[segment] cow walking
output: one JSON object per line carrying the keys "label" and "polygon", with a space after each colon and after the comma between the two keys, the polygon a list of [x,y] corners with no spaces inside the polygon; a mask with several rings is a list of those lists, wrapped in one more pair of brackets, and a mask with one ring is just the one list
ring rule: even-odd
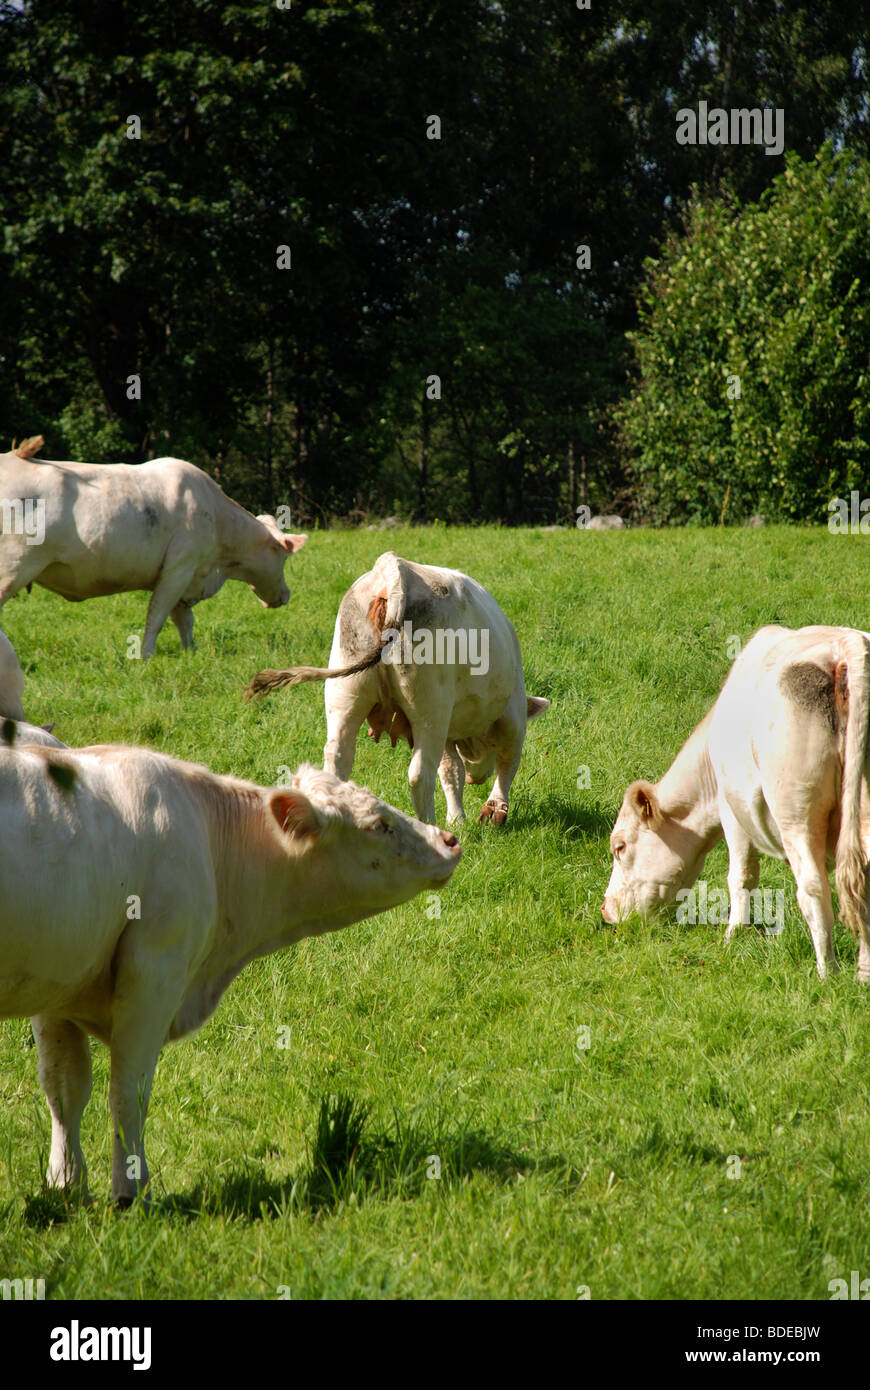
{"label": "cow walking", "polygon": [[748,919],[750,894],[757,890],[760,853],[787,860],[796,881],[798,903],[812,935],[819,977],[836,968],[832,936],[833,912],[826,862],[834,859],[841,917],[859,939],[858,980],[870,983],[870,932],[868,928],[867,867],[870,850],[870,790],[868,786],[867,737],[870,708],[870,634],[842,627],[813,626],[795,630],[772,626],[759,630],[738,656],[715,704],[691,735],[665,776],[655,786],[641,779],[628,787],[611,836],[612,872],[601,912],[608,922],[674,902],[679,891],[694,885],[709,850],[724,835],[728,846],[730,911],[726,940]]}
{"label": "cow walking", "polygon": [[408,776],[417,818],[434,821],[436,773],[446,794],[448,823],[464,822],[463,791],[465,782],[482,783],[495,771],[495,785],[478,818],[501,826],[507,818],[509,792],[520,761],[528,721],[549,707],[548,699],[526,696],[519,643],[515,630],[491,594],[475,580],[455,570],[415,564],[387,551],[344,595],[339,608],[328,668],[302,667],[260,671],[249,684],[247,698],[302,681],[324,680],[327,732],[323,765],[343,779],[351,775],[358,731],[365,720],[376,742],[385,731],[393,744],[404,737],[413,751]]}
{"label": "cow walking", "polygon": [[282,607],[290,599],[283,572],[286,558],[305,545],[306,535],[283,534],[272,516],[255,517],[230,498],[205,472],[185,460],[162,458],[136,465],[53,462],[29,457],[0,454],[0,605],[34,582],[72,601],[139,589],[151,591],[142,649],[144,660],[152,656],[157,637],[168,617],[175,623],[184,649],[193,648],[194,604],[213,596],[228,578],[246,582],[266,608]]}

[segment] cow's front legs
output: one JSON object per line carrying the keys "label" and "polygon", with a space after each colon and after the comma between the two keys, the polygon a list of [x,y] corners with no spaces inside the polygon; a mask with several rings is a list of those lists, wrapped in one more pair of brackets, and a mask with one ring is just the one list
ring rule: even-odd
{"label": "cow's front legs", "polygon": [[414,749],[409,767],[408,776],[416,817],[421,821],[435,824],[435,786],[437,772],[445,751],[447,728],[443,727],[412,726]]}
{"label": "cow's front legs", "polygon": [[494,825],[503,825],[507,820],[509,801],[509,791],[520,763],[525,735],[525,728],[504,717],[494,725],[498,740],[496,747],[495,764],[496,775],[491,793],[479,816],[480,821],[488,820]]}
{"label": "cow's front legs", "polygon": [[112,1199],[121,1206],[129,1206],[140,1193],[149,1200],[150,1177],[144,1150],[144,1129],[154,1072],[161,1044],[131,1037],[129,1028],[124,1027],[117,1038],[113,1029],[111,1053],[110,1104],[114,1130],[112,1177]]}
{"label": "cow's front legs", "polygon": [[[166,950],[153,958],[136,959],[136,946],[131,942],[126,960],[122,957],[116,975],[110,1046],[111,1066],[109,1097],[114,1130],[112,1197],[120,1205],[129,1205],[140,1193],[149,1201],[149,1173],[144,1150],[144,1129],[153,1076],[157,1060],[183,996],[184,968],[170,951]],[[156,918],[153,927],[155,943],[161,939],[161,922]]]}
{"label": "cow's front legs", "polygon": [[87,1198],[87,1173],[80,1142],[80,1127],[82,1115],[90,1095],[92,1082],[89,1042],[85,1034],[74,1022],[38,1014],[31,1019],[37,1046],[39,1062],[39,1079],[47,1098],[52,1118],[52,1134],[47,1179],[48,1186],[73,1190],[83,1198]]}
{"label": "cow's front legs", "polygon": [[723,800],[720,805],[720,818],[729,853],[729,865],[727,879],[730,903],[728,923],[724,938],[726,943],[731,941],[738,926],[748,924],[750,919],[750,893],[757,888],[759,879],[759,855],[753,844],[727,804]]}
{"label": "cow's front legs", "polygon": [[824,839],[816,846],[808,833],[788,834],[782,831],[783,848],[796,881],[798,904],[811,932],[819,978],[824,979],[829,971],[839,970],[833,947],[833,910],[826,863]]}
{"label": "cow's front legs", "polygon": [[183,650],[196,650],[193,638],[194,618],[192,606],[181,599],[170,612],[170,616],[178,631]]}
{"label": "cow's front legs", "polygon": [[465,780],[465,767],[454,743],[450,742],[446,746],[439,765],[438,774],[447,802],[446,824],[464,822],[463,795]]}
{"label": "cow's front legs", "polygon": [[193,576],[193,568],[188,564],[183,570],[176,566],[164,567],[153,590],[147,614],[142,652],[143,659],[147,661],[153,654],[158,634],[188,587]]}
{"label": "cow's front legs", "polygon": [[11,598],[16,596],[35,582],[47,564],[41,554],[41,546],[35,546],[25,546],[19,556],[12,560],[0,579],[0,609]]}

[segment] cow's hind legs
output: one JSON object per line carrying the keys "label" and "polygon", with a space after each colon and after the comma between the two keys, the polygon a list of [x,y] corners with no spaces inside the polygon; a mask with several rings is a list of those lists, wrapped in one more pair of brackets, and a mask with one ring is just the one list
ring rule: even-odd
{"label": "cow's hind legs", "polygon": [[829,971],[839,970],[834,951],[832,930],[834,917],[823,841],[818,845],[813,844],[809,834],[793,837],[782,832],[783,847],[796,881],[798,904],[809,927],[813,942],[819,978],[824,979]]}
{"label": "cow's hind legs", "polygon": [[495,764],[496,775],[491,793],[479,816],[480,821],[488,820],[494,825],[503,825],[507,820],[510,789],[520,763],[525,736],[525,725],[520,726],[504,716],[494,726],[498,736]]}
{"label": "cow's hind legs", "polygon": [[73,1190],[83,1198],[87,1198],[87,1173],[80,1142],[80,1128],[82,1115],[90,1095],[92,1082],[89,1042],[86,1034],[71,1021],[38,1014],[31,1019],[39,1056],[39,1079],[47,1098],[52,1118],[51,1148],[47,1174],[48,1186]]}
{"label": "cow's hind legs", "polygon": [[409,767],[408,776],[416,817],[421,821],[435,824],[435,787],[437,772],[445,752],[447,728],[419,727],[413,726],[414,750]]}
{"label": "cow's hind legs", "polygon": [[454,743],[446,744],[438,769],[438,774],[447,802],[447,824],[464,822],[463,795],[465,780],[465,767]]}
{"label": "cow's hind legs", "polygon": [[349,680],[333,683],[344,688],[335,693],[332,681],[326,683],[327,740],[324,749],[324,769],[344,781],[349,779],[353,768],[357,737],[361,726],[376,697],[369,681],[354,688]]}

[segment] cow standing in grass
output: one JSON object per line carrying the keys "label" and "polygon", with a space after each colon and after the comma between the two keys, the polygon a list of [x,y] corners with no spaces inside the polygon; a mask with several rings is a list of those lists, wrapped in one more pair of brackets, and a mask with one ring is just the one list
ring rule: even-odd
{"label": "cow standing in grass", "polygon": [[113,1198],[126,1203],[149,1184],[142,1135],[155,1065],[164,1044],[197,1028],[211,1015],[228,984],[251,961],[308,937],[332,931],[382,912],[426,889],[444,888],[462,855],[453,835],[419,823],[356,786],[304,765],[287,788],[267,789],[141,748],[99,746],[67,751],[28,748],[0,750],[0,1018],[31,1015],[38,1048],[40,1077],[53,1116],[48,1184],[86,1190],[86,1176],[78,1131],[92,1085],[88,1034],[105,1042],[111,1050],[110,1104],[115,1134],[112,1181]]}
{"label": "cow standing in grass", "polygon": [[728,846],[730,910],[726,941],[749,919],[750,894],[758,887],[760,853],[787,860],[796,881],[798,902],[811,933],[820,978],[836,965],[832,936],[833,912],[826,862],[833,857],[841,916],[859,940],[858,980],[870,983],[870,932],[868,928],[867,867],[870,848],[870,793],[868,789],[867,736],[870,707],[870,634],[842,627],[813,626],[795,630],[772,626],[758,630],[737,658],[718,698],[658,785],[640,779],[628,787],[610,839],[614,865],[601,912],[608,922],[674,902],[679,891],[694,885],[709,850],[724,835]]}
{"label": "cow standing in grass", "polygon": [[413,751],[408,776],[417,818],[434,823],[436,774],[446,795],[448,824],[464,821],[463,788],[466,782],[482,783],[495,771],[495,784],[479,818],[500,825],[507,819],[509,791],[520,761],[528,721],[547,709],[549,700],[526,695],[517,633],[491,594],[472,578],[454,570],[416,564],[387,551],[347,592],[340,603],[328,668],[301,667],[261,671],[248,686],[248,697],[304,681],[324,680],[327,732],[323,765],[343,779],[351,775],[358,731],[365,720],[377,742],[385,731],[394,747],[404,737]]}
{"label": "cow standing in grass", "polygon": [[272,516],[255,517],[223,493],[219,485],[195,465],[175,458],[162,458],[137,465],[54,462],[32,458],[28,449],[0,456],[0,605],[34,582],[72,601],[134,590],[151,590],[142,650],[144,660],[153,654],[157,636],[168,617],[175,623],[184,649],[193,648],[194,604],[214,595],[228,578],[245,582],[267,608],[283,606],[290,598],[284,575],[285,560],[305,543],[307,536],[282,533]]}

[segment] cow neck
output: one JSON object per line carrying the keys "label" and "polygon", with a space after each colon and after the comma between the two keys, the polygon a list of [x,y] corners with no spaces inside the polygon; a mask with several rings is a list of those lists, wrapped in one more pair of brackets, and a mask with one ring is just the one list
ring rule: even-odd
{"label": "cow neck", "polygon": [[663,810],[691,828],[708,848],[720,838],[722,833],[718,804],[718,789],[708,747],[709,727],[713,712],[711,708],[689,737],[657,787],[658,797]]}
{"label": "cow neck", "polygon": [[227,559],[241,559],[254,546],[262,543],[268,536],[268,532],[261,522],[233,499],[222,494],[222,505],[216,510],[215,531],[222,558]]}
{"label": "cow neck", "polygon": [[264,805],[261,810],[254,803],[229,834],[220,831],[213,843],[219,899],[219,912],[223,926],[216,948],[219,963],[232,967],[232,974],[250,961],[292,944],[313,931],[335,930],[369,915],[332,901],[327,867],[311,846],[289,851],[265,820],[270,814]]}

